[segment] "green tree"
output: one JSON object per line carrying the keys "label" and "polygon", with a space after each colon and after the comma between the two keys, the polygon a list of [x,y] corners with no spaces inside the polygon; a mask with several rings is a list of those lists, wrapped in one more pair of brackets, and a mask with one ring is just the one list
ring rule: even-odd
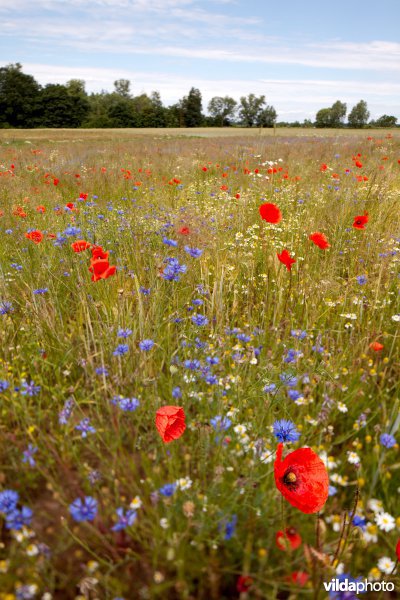
{"label": "green tree", "polygon": [[381,128],[393,128],[397,126],[397,118],[394,116],[390,116],[385,114],[380,117],[376,120],[370,123],[375,127]]}
{"label": "green tree", "polygon": [[77,95],[73,95],[67,86],[58,84],[48,84],[40,91],[39,108],[39,116],[38,118],[40,126],[51,128],[75,128],[81,126],[89,110],[89,104],[86,98]]}
{"label": "green tree", "polygon": [[353,108],[349,114],[348,119],[348,123],[350,127],[355,128],[362,128],[366,126],[368,122],[370,115],[366,101],[360,100]]}
{"label": "green tree", "polygon": [[247,127],[251,127],[256,124],[261,113],[264,109],[266,104],[264,95],[257,97],[252,93],[245,97],[240,97],[240,104],[239,117],[241,118],[243,125]]}
{"label": "green tree", "polygon": [[324,108],[319,110],[316,115],[316,127],[321,128],[339,128],[344,126],[344,122],[347,110],[347,104],[338,100],[329,108]]}
{"label": "green tree", "polygon": [[124,97],[125,98],[131,98],[130,86],[131,84],[129,80],[125,79],[119,79],[114,82],[114,92],[120,96]]}
{"label": "green tree", "polygon": [[40,86],[32,76],[22,73],[22,65],[19,63],[14,63],[0,68],[0,127],[32,128],[37,124],[38,106],[40,91]]}
{"label": "green tree", "polygon": [[261,110],[257,116],[257,120],[256,124],[260,127],[272,127],[275,125],[277,118],[277,113],[274,107],[268,105]]}
{"label": "green tree", "polygon": [[185,127],[199,127],[203,124],[202,105],[202,97],[200,91],[196,88],[192,87],[189,92],[188,96],[183,99],[184,115],[184,123]]}
{"label": "green tree", "polygon": [[234,99],[228,96],[222,97],[216,96],[211,99],[208,105],[208,111],[215,121],[218,126],[229,126],[231,123],[231,119],[233,119],[236,111],[237,103]]}

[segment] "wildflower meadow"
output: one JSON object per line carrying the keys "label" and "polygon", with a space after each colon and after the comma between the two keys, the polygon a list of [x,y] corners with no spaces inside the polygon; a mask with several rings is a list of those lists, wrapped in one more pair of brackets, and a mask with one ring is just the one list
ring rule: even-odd
{"label": "wildflower meadow", "polygon": [[395,598],[400,591],[400,300],[400,137],[398,131],[303,131],[274,135],[237,129],[224,136],[217,131],[166,132],[98,131],[3,131],[0,142],[0,532],[0,600],[139,600],[314,599],[359,597],[339,584],[370,583],[361,598]]}

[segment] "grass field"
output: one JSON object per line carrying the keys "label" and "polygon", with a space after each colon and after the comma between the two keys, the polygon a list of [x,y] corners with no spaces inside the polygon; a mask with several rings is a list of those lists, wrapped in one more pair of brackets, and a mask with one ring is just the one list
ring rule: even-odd
{"label": "grass field", "polygon": [[[323,584],[335,577],[393,583],[399,591],[400,525],[400,344],[399,266],[400,262],[400,136],[396,130],[165,130],[5,130],[0,132],[0,325],[1,329],[0,400],[0,599],[194,599],[198,600],[328,598]],[[280,467],[279,442],[287,461]],[[363,597],[396,597],[386,592]],[[168,417],[156,412],[167,406]]]}

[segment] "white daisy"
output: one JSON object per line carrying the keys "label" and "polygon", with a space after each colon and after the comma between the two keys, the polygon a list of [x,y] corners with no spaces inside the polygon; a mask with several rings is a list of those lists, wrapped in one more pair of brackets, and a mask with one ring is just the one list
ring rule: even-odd
{"label": "white daisy", "polygon": [[380,529],[386,532],[388,532],[395,528],[395,519],[389,514],[385,512],[380,512],[382,513],[378,513],[375,517],[375,521]]}

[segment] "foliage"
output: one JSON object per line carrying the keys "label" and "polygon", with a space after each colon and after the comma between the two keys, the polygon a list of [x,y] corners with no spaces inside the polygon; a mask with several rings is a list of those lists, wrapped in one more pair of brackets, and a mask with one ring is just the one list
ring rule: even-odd
{"label": "foliage", "polygon": [[353,107],[348,116],[348,123],[350,127],[355,128],[362,128],[366,126],[368,122],[370,115],[367,105],[366,101],[361,100]]}

